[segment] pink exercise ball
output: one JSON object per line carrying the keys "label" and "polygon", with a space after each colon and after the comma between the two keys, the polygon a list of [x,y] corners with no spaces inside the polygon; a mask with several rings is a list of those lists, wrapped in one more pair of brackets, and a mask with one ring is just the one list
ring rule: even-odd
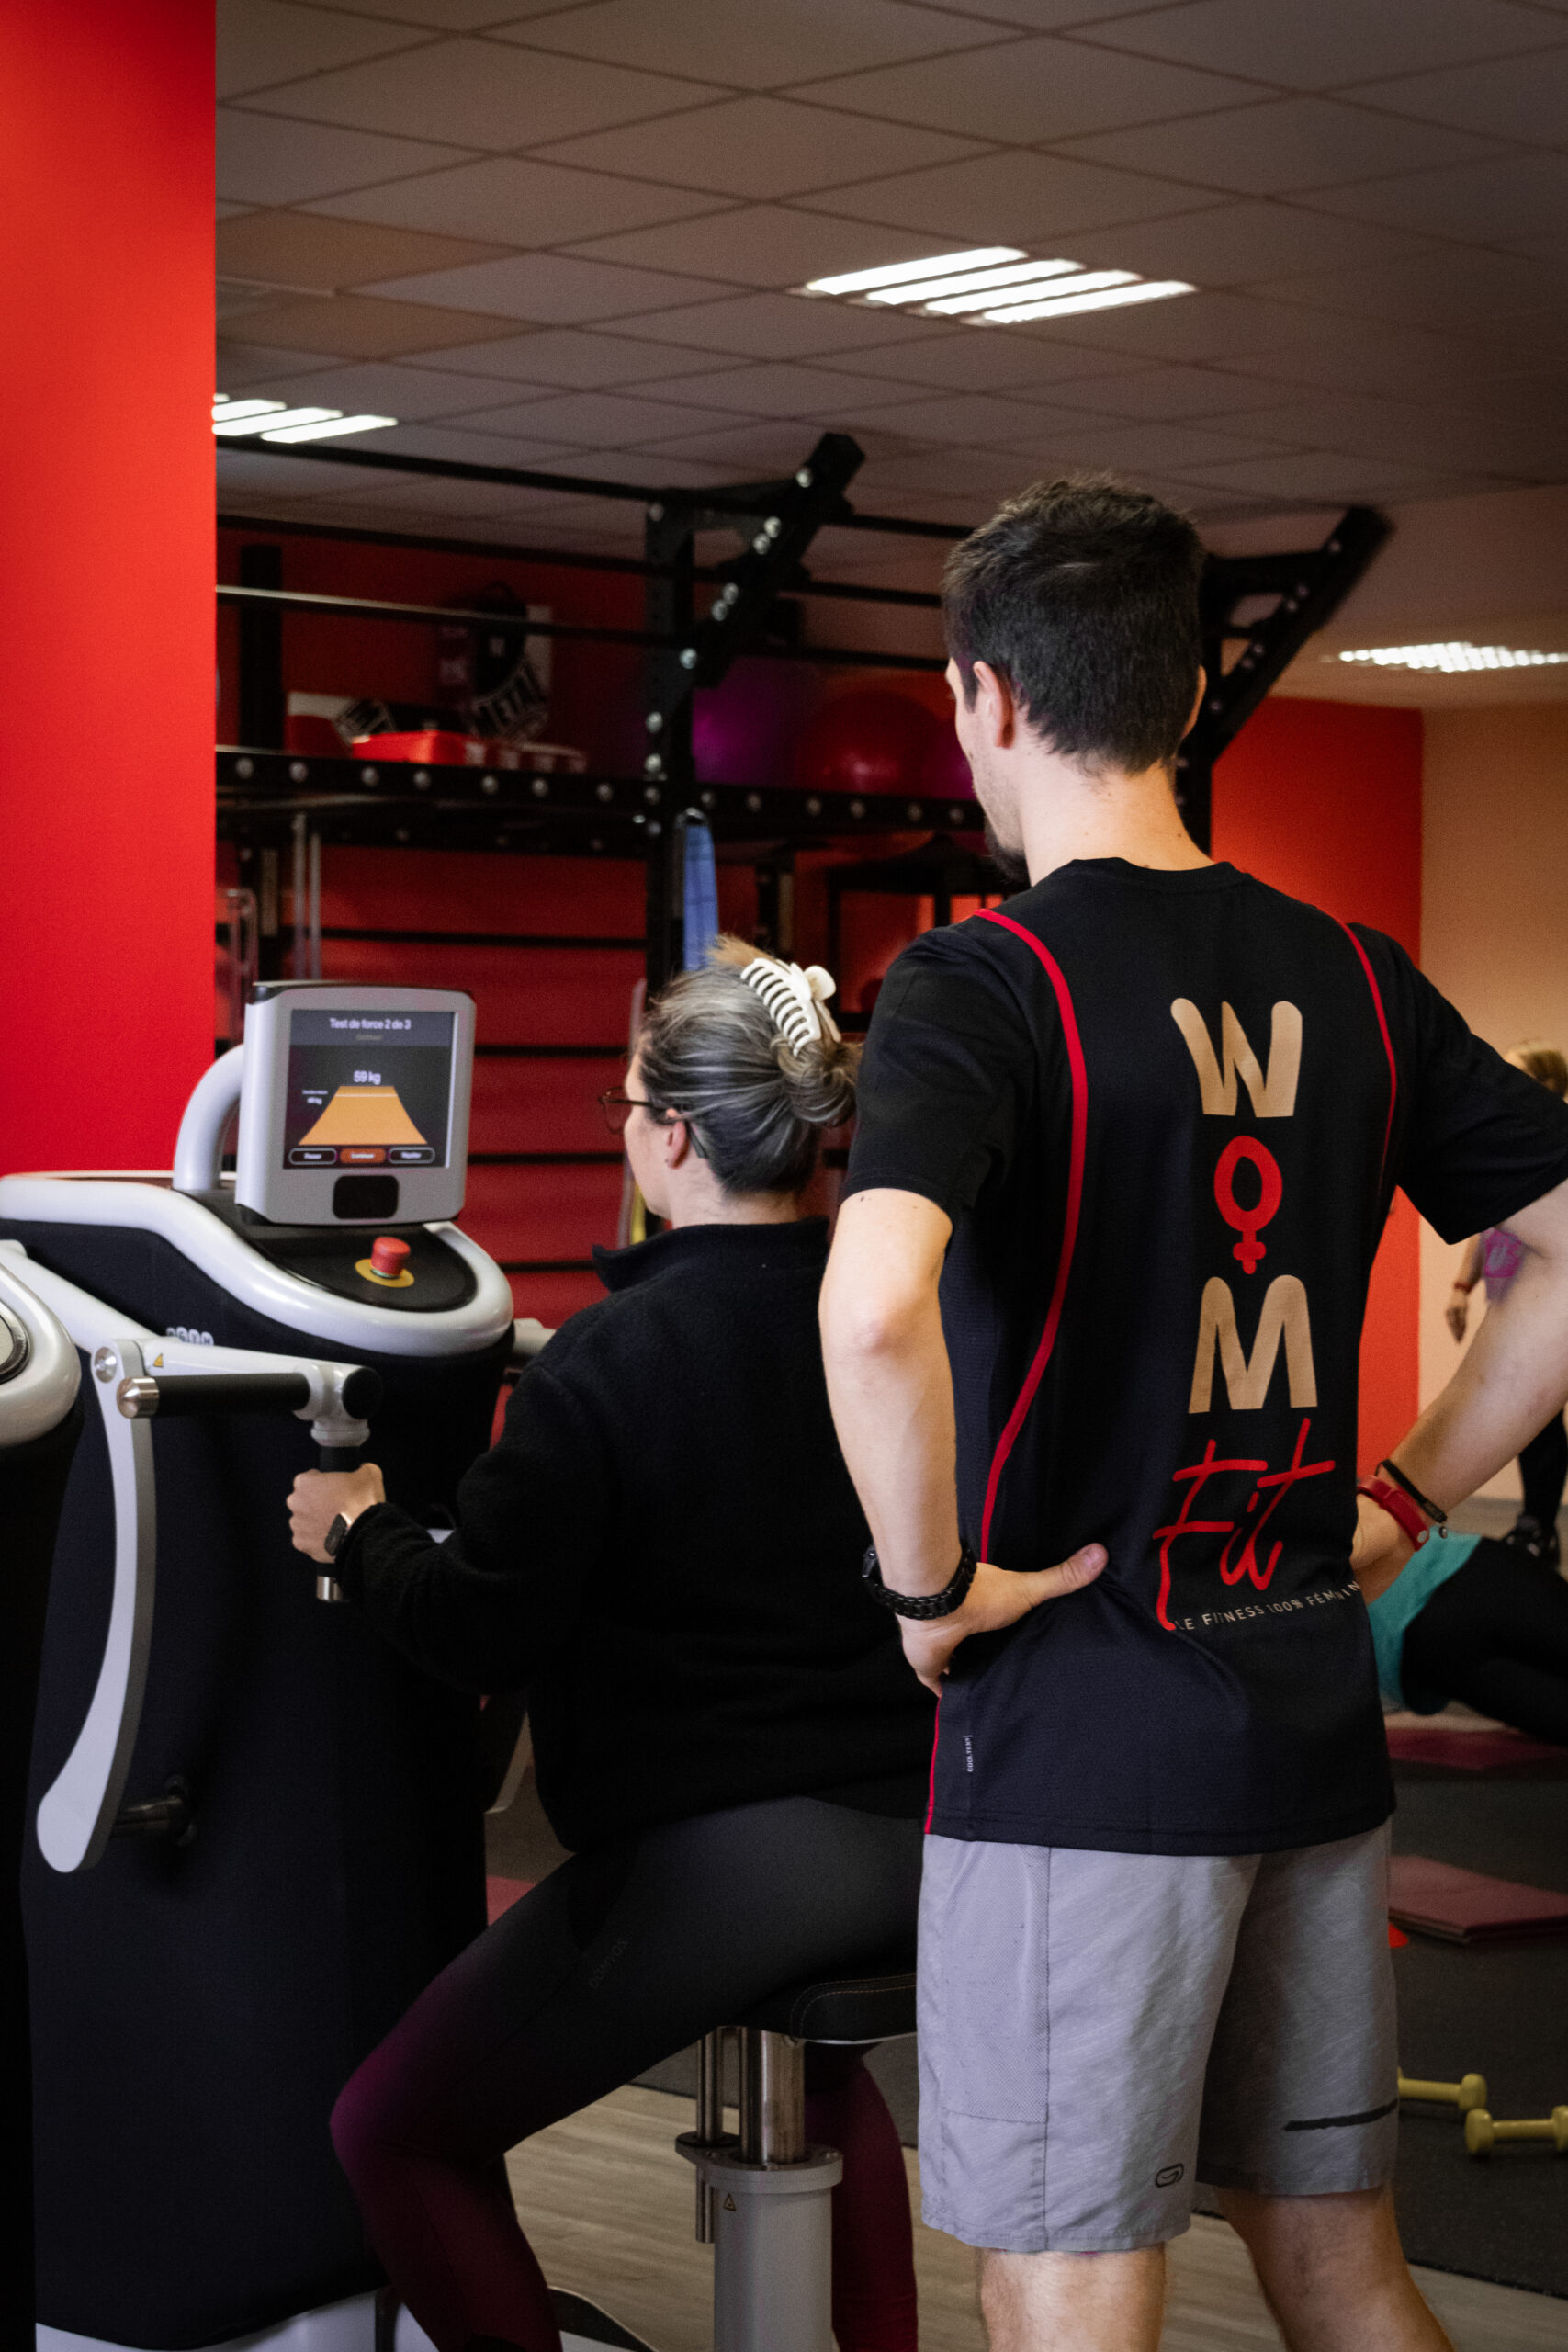
{"label": "pink exercise ball", "polygon": [[894,692],[869,688],[850,691],[827,702],[806,728],[795,768],[795,781],[804,789],[818,792],[869,795],[911,793],[924,789],[920,779],[940,723],[923,704]]}
{"label": "pink exercise ball", "polygon": [[803,666],[763,659],[742,657],[717,688],[698,693],[694,702],[693,733],[695,775],[700,782],[777,786],[790,782],[795,747],[818,694],[818,681]]}
{"label": "pink exercise ball", "polygon": [[973,780],[968,762],[960,746],[951,719],[940,726],[925,759],[921,773],[920,790],[931,797],[953,799],[974,797]]}

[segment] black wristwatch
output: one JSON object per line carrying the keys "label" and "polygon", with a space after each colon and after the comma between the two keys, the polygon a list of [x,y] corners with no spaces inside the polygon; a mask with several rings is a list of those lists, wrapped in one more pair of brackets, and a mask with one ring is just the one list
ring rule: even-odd
{"label": "black wristwatch", "polygon": [[863,1564],[863,1577],[871,1595],[903,1618],[925,1622],[952,1615],[963,1605],[972,1584],[977,1564],[976,1555],[967,1541],[963,1541],[959,1566],[947,1586],[934,1594],[908,1595],[887,1587],[883,1580],[875,1545],[868,1547]]}
{"label": "black wristwatch", "polygon": [[340,1511],[334,1518],[323,1539],[323,1549],[329,1559],[335,1560],[338,1555],[354,1522]]}

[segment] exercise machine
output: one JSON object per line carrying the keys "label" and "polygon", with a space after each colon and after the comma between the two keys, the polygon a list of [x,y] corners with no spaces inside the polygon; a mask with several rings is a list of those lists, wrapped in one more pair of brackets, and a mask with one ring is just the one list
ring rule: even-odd
{"label": "exercise machine", "polygon": [[26,1812],[27,1778],[50,1575],[65,1484],[82,1426],[78,1359],[62,1326],[18,1278],[12,1259],[0,1251],[0,2143],[8,2187],[0,2211],[0,2341],[25,2343],[34,2320],[30,2053],[28,1984],[18,1883]]}
{"label": "exercise machine", "polygon": [[[284,1499],[300,1468],[349,1466],[368,1442],[394,1497],[432,1527],[448,1525],[457,1479],[484,1447],[514,1333],[511,1291],[500,1270],[451,1221],[463,1204],[474,1007],[456,991],[264,982],[246,1006],[244,1041],[205,1072],[186,1110],[172,1177],[14,1176],[0,1180],[0,1264],[46,1302],[87,1368],[85,1426],[65,1490],[42,1657],[22,1889],[33,1989],[39,2345],[56,2351],[288,2341],[291,2352],[378,2352],[423,2341],[375,2309],[379,2278],[327,2134],[336,2092],[422,1987],[484,1924],[480,1710],[403,1662],[290,1547]],[[223,1174],[224,1136],[237,1118],[234,1173]]]}
{"label": "exercise machine", "polygon": [[[806,2132],[805,2051],[809,2042],[859,2047],[914,2035],[916,1978],[902,1954],[883,1973],[818,1978],[785,1985],[734,2023],[709,2033],[699,2046],[695,2129],[677,2138],[676,2150],[696,2169],[696,2240],[714,2245],[714,2352],[831,2352],[831,2193],[843,2173],[838,2151],[807,2143]],[[566,2352],[653,2352],[653,2348],[586,2297],[556,2290],[552,2295]],[[738,2081],[737,2133],[723,2130],[724,2051],[735,2045]]]}

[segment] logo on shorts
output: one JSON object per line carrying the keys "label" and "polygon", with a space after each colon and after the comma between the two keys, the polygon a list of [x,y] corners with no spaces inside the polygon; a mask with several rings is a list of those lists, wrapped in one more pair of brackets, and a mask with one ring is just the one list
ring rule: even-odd
{"label": "logo on shorts", "polygon": [[1186,2166],[1180,2163],[1166,2166],[1155,2176],[1155,2185],[1159,2188],[1166,2188],[1174,2185],[1183,2177]]}

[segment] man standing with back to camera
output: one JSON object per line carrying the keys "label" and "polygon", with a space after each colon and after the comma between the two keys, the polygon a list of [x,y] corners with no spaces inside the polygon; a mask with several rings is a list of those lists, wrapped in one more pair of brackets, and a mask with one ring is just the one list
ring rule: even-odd
{"label": "man standing with back to camera", "polygon": [[[1151,2352],[1160,2335],[1165,2241],[1188,2228],[1196,2179],[1216,2187],[1293,2352],[1413,2352],[1447,2344],[1404,2264],[1390,2199],[1398,2107],[1385,1867],[1393,1795],[1365,1608],[1441,1514],[1501,1466],[1568,1396],[1568,1109],[1478,1041],[1392,940],[1292,900],[1196,849],[1173,798],[1174,757],[1201,696],[1196,533],[1157,501],[1105,481],[1060,481],[1025,491],[953,553],[943,592],[957,729],[997,852],[1028,886],[998,910],[918,940],[881,990],[865,1053],[858,1136],[823,1296],[825,1348],[838,1431],[876,1540],[867,1578],[900,1613],[910,1662],[942,1696],[920,1928],[921,2167],[927,2221],[982,2249],[982,2301],[995,2352]],[[1521,1272],[1444,1393],[1358,1489],[1357,1351],[1371,1261],[1396,1184],[1449,1238],[1504,1224],[1526,1250]]]}

